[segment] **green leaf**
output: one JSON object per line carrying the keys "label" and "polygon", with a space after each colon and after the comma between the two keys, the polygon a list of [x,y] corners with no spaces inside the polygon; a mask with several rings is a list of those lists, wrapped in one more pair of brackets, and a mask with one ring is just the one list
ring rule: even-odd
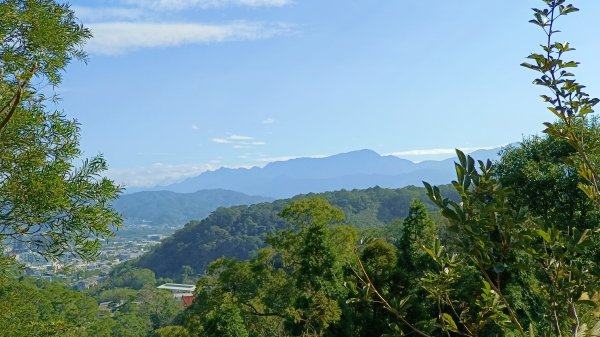
{"label": "green leaf", "polygon": [[521,63],[520,65],[527,68],[534,70],[540,70],[540,67],[538,66],[527,63],[523,62],[525,63]]}
{"label": "green leaf", "polygon": [[346,304],[352,304],[356,303],[363,302],[363,300],[358,298],[350,298],[346,300]]}
{"label": "green leaf", "polygon": [[484,288],[482,289],[485,294],[490,294],[491,292],[491,287],[489,283],[485,280],[482,280],[482,282],[484,286]]}
{"label": "green leaf", "polygon": [[573,67],[577,67],[579,64],[579,62],[571,61],[567,62],[566,62],[562,64],[561,68]]}
{"label": "green leaf", "polygon": [[466,167],[467,163],[466,157],[464,153],[460,150],[459,149],[455,149],[455,151],[459,159],[460,164],[464,167]]}
{"label": "green leaf", "polygon": [[444,327],[451,331],[456,332],[458,331],[458,328],[452,317],[448,314],[447,313],[443,313],[442,315],[442,319],[445,324],[444,323]]}
{"label": "green leaf", "polygon": [[588,237],[590,232],[590,229],[585,229],[577,243],[577,245],[579,245],[583,243]]}
{"label": "green leaf", "polygon": [[543,238],[547,243],[551,243],[551,238],[549,233],[541,229],[537,229],[536,232],[539,236]]}
{"label": "green leaf", "polygon": [[442,209],[442,215],[448,218],[457,222],[461,222],[461,218],[460,217],[456,212],[451,209],[447,208],[443,208],[445,209]]}

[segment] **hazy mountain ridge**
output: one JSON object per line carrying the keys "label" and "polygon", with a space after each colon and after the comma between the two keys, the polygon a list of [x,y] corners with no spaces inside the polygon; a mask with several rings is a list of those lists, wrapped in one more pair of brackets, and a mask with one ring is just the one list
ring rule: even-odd
{"label": "hazy mountain ridge", "polygon": [[[184,193],[194,192],[198,190],[219,188],[238,191],[251,195],[260,195],[275,198],[288,198],[298,194],[315,193],[345,189],[361,189],[377,186],[388,188],[399,188],[411,185],[421,186],[423,180],[436,184],[449,183],[454,177],[454,158],[438,161],[425,161],[416,163],[390,155],[383,156],[371,150],[359,150],[321,158],[301,158],[269,163],[265,167],[241,168],[236,169],[224,168],[206,172],[178,183],[149,189],[154,190],[158,189]],[[498,159],[499,148],[488,150],[479,150],[470,154],[476,159]]]}
{"label": "hazy mountain ridge", "polygon": [[114,208],[125,217],[126,223],[147,222],[151,224],[159,224],[182,225],[189,221],[197,219],[203,219],[216,209],[220,207],[226,207],[259,203],[273,200],[272,198],[257,196],[252,196],[239,192],[221,189],[211,189],[209,190],[202,190],[191,193],[179,193],[171,191],[149,191],[139,192],[123,195],[113,203]]}

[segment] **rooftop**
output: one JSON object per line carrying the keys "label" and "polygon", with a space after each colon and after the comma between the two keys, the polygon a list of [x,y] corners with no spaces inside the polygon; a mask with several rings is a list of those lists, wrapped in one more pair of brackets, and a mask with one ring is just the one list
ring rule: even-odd
{"label": "rooftop", "polygon": [[156,287],[159,289],[165,289],[175,291],[179,291],[192,292],[196,289],[196,285],[182,284],[170,283],[166,283]]}

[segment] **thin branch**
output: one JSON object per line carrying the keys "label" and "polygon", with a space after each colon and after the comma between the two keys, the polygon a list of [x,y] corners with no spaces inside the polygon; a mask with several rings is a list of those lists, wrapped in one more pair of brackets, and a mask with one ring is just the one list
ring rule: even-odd
{"label": "thin branch", "polygon": [[10,106],[10,109],[9,109],[7,114],[0,123],[0,131],[3,129],[12,117],[18,106],[21,100],[22,95],[23,91],[23,86],[19,85],[15,94],[13,97],[7,104],[3,109],[3,110],[8,107]]}
{"label": "thin branch", "polygon": [[522,337],[526,337],[526,334],[517,317],[510,305],[510,304],[501,291],[495,284],[489,276],[483,267],[480,263],[479,260],[473,259],[476,265],[486,280],[490,285],[493,290],[497,293],[505,306],[509,314],[510,319],[516,326],[520,333]]}
{"label": "thin branch", "polygon": [[274,317],[272,316],[283,318],[281,319],[285,319],[287,318],[283,315],[278,313],[272,313],[266,312],[264,313],[257,310],[252,304],[243,302],[240,302],[241,304],[246,306],[250,308],[253,311],[248,313],[255,316],[268,317]]}
{"label": "thin branch", "polygon": [[558,317],[558,315],[555,307],[553,310],[553,312],[555,327],[556,329],[559,337],[562,337],[561,329],[560,328],[560,323]]}
{"label": "thin branch", "polygon": [[372,289],[373,292],[377,297],[383,304],[384,308],[393,314],[406,325],[416,333],[423,337],[433,337],[423,332],[413,325],[408,322],[398,311],[393,308],[374,286],[360,258],[358,254],[356,249],[354,249],[354,253],[356,257],[360,267],[361,271],[365,278],[367,282],[366,284],[369,289]]}
{"label": "thin branch", "polygon": [[28,75],[23,82],[19,84],[15,93],[13,97],[0,111],[1,114],[6,108],[10,107],[6,115],[0,123],[0,131],[2,131],[14,114],[20,103],[22,99],[23,93],[26,87],[37,70],[39,66],[37,62],[32,66]]}
{"label": "thin branch", "polygon": [[443,312],[441,308],[441,304],[439,299],[438,297],[437,303],[437,307],[439,316],[441,321],[442,321],[443,329],[446,333],[448,337],[451,337],[449,329],[447,328],[447,324],[444,320],[442,316],[443,316]]}
{"label": "thin branch", "polygon": [[569,302],[569,312],[575,322],[573,323],[572,332],[573,337],[577,337],[579,333],[578,334],[579,330],[580,322],[577,312],[577,310],[574,304],[572,299],[570,299]]}
{"label": "thin branch", "polygon": [[[444,295],[446,302],[449,306],[456,317],[460,320],[460,316],[454,306],[448,294],[445,291]],[[470,336],[473,336],[473,333],[466,324],[462,323],[463,326]]]}

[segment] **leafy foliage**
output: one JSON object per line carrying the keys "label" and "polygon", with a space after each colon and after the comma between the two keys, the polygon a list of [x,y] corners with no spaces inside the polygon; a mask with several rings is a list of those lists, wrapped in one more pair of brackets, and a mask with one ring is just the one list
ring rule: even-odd
{"label": "leafy foliage", "polygon": [[34,1],[12,0],[0,2],[0,237],[3,241],[7,239],[24,242],[33,250],[52,260],[69,252],[89,260],[98,253],[100,238],[112,235],[111,225],[120,225],[121,218],[108,204],[119,194],[120,188],[99,174],[108,167],[102,157],[95,157],[84,161],[79,167],[74,164],[81,154],[78,147],[79,127],[75,121],[67,120],[61,112],[49,112],[44,105],[46,99],[38,87],[31,85],[30,78],[36,77],[40,87],[46,82],[55,85],[60,84],[61,72],[72,59],[85,60],[85,55],[80,46],[91,36],[90,32],[79,24],[68,6],[45,0]]}
{"label": "leafy foliage", "polygon": [[[291,200],[280,200],[270,203],[264,203],[248,206],[239,206],[227,208],[219,208],[204,220],[191,222],[134,263],[138,267],[152,269],[159,277],[179,277],[181,266],[187,265],[200,274],[211,261],[224,256],[242,259],[248,258],[264,245],[267,233],[285,228],[285,222],[278,215],[289,203],[304,196],[300,196]],[[423,188],[409,187],[398,189],[385,189],[376,187],[364,190],[340,191],[319,194],[344,212],[348,222],[367,230],[377,228],[372,235],[392,235],[399,239],[399,227],[392,224],[394,220],[407,216],[409,206],[413,199],[419,199],[430,207],[434,206],[427,198]],[[442,190],[454,195],[447,185]]]}
{"label": "leafy foliage", "polygon": [[[567,69],[578,64],[560,58],[571,49],[568,43],[552,43],[555,19],[578,10],[563,0],[543,0],[548,8],[535,10],[533,23],[545,30],[548,43],[542,46],[545,54],[532,54],[527,67],[543,74],[534,83],[547,87],[554,96],[542,96],[560,121],[546,124],[547,136],[527,138],[521,146],[505,150],[499,163],[477,161],[457,150],[456,179],[450,187],[425,185],[425,190],[412,187],[400,190],[373,189],[325,193],[257,205],[218,209],[204,221],[191,223],[150,254],[141,258],[136,265],[151,265],[159,275],[193,277],[194,270],[205,272],[197,283],[197,301],[180,316],[169,295],[156,290],[154,271],[123,265],[113,271],[108,282],[93,291],[98,298],[114,302],[114,316],[100,318],[95,301],[54,284],[12,279],[0,285],[0,331],[16,336],[147,336],[151,334],[172,337],[215,336],[402,336],[410,334],[425,336],[596,336],[600,330],[597,310],[599,269],[598,192],[597,172],[599,124],[587,116],[599,100],[589,98]],[[39,71],[53,81],[51,69],[34,63],[28,74],[25,66],[22,77],[2,84],[3,88],[16,87],[16,94],[4,96],[9,124],[0,127],[0,138],[11,133],[11,127],[36,110],[35,105],[17,108],[29,78]],[[48,209],[51,215],[57,208],[31,196],[36,203],[20,215],[34,218]],[[102,203],[117,190],[109,181],[103,193],[85,196],[99,201],[108,218],[112,212]],[[64,125],[63,135],[75,142],[77,131],[59,116],[54,125]],[[5,184],[8,198],[20,195],[16,185]],[[93,253],[93,247],[68,247],[73,238],[66,238],[68,249]],[[10,232],[11,227],[3,223],[5,235],[14,237],[29,232]],[[428,204],[440,210],[441,218],[430,217]],[[64,253],[49,246],[42,246],[46,255]],[[361,239],[357,247],[358,229],[375,237]],[[71,171],[70,159],[62,163],[63,175]],[[19,179],[31,179],[31,171],[17,172]],[[34,157],[27,157],[18,169],[28,168]],[[52,228],[52,222],[37,222],[40,229]],[[36,121],[27,119],[19,127],[25,130]],[[103,168],[92,162],[89,176]],[[83,177],[83,192],[93,182]],[[36,5],[54,5],[51,1],[30,2]],[[67,157],[77,152],[75,147],[67,148]],[[104,224],[90,233],[103,234]],[[28,299],[30,293],[39,296],[37,303]],[[45,182],[61,187],[61,179]],[[37,112],[42,119],[48,116],[42,109]],[[346,222],[357,222],[359,227],[347,226]]]}
{"label": "leafy foliage", "polygon": [[[544,0],[547,9],[533,9],[535,19],[530,21],[543,29],[547,37],[547,44],[542,46],[545,54],[533,54],[528,57],[536,63],[523,63],[526,67],[543,73],[534,83],[548,88],[554,95],[541,97],[551,105],[550,109],[560,120],[556,123],[546,123],[546,132],[551,138],[527,140],[522,148],[506,150],[498,167],[489,162],[479,162],[457,150],[456,179],[452,183],[460,198],[460,203],[444,198],[438,187],[424,183],[430,198],[439,208],[443,216],[450,220],[445,236],[436,239],[426,251],[437,266],[437,271],[427,271],[420,281],[428,296],[437,306],[437,331],[424,329],[408,319],[408,296],[398,305],[390,304],[374,285],[363,266],[359,275],[362,284],[372,291],[371,298],[396,316],[397,322],[391,325],[393,332],[402,335],[405,329],[426,336],[439,333],[468,336],[529,335],[567,335],[580,336],[588,332],[587,328],[595,302],[586,300],[587,293],[595,293],[600,275],[595,262],[598,244],[597,215],[598,180],[596,170],[598,143],[596,122],[586,118],[598,100],[589,98],[567,69],[578,66],[576,62],[561,60],[562,55],[571,50],[568,43],[554,43],[551,38],[558,32],[554,27],[555,20],[579,9],[563,0]],[[576,185],[586,196],[575,190]]]}
{"label": "leafy foliage", "polygon": [[19,280],[8,280],[0,284],[0,333],[4,336],[24,337],[39,336],[100,336],[96,333],[106,322],[102,319],[98,318],[99,314],[97,302],[93,299],[75,291],[69,290],[60,284],[24,278]]}
{"label": "leafy foliage", "polygon": [[[184,323],[191,335],[214,336],[228,335],[232,333],[251,336],[282,336],[286,335],[307,336],[349,336],[349,331],[344,332],[340,323],[345,315],[351,314],[345,300],[349,291],[344,285],[345,265],[351,256],[356,234],[351,228],[338,225],[343,219],[343,213],[322,198],[314,197],[294,201],[280,213],[289,225],[287,229],[275,233],[268,240],[271,246],[260,251],[256,258],[246,261],[238,261],[230,259],[220,259],[210,265],[207,276],[202,277],[198,283],[198,299],[185,318]],[[223,321],[223,316],[231,318]]]}
{"label": "leafy foliage", "polygon": [[130,268],[126,265],[120,265],[111,271],[107,278],[97,286],[86,291],[87,294],[92,296],[100,302],[107,304],[112,316],[110,331],[111,336],[148,336],[151,332],[167,326],[172,323],[183,309],[181,302],[173,298],[172,294],[168,291],[157,289],[157,281],[153,272],[147,269]]}
{"label": "leafy foliage", "polygon": [[598,151],[598,144],[588,142],[585,126],[588,115],[594,112],[594,106],[600,102],[599,98],[592,98],[584,91],[585,86],[577,82],[572,69],[577,67],[580,63],[564,59],[565,54],[574,50],[568,42],[555,42],[555,35],[560,32],[555,27],[556,22],[559,18],[580,10],[565,0],[543,0],[546,5],[544,9],[533,8],[534,18],[530,22],[540,27],[546,35],[546,43],[541,45],[543,53],[533,53],[528,56],[530,63],[525,62],[521,65],[540,73],[540,77],[535,79],[533,83],[545,87],[551,95],[541,95],[542,99],[549,104],[548,108],[561,123],[544,123],[546,127],[545,132],[557,138],[566,141],[577,153],[577,165],[579,174],[583,180],[579,186],[588,196],[595,199],[600,196],[600,183],[596,164],[593,159]]}

